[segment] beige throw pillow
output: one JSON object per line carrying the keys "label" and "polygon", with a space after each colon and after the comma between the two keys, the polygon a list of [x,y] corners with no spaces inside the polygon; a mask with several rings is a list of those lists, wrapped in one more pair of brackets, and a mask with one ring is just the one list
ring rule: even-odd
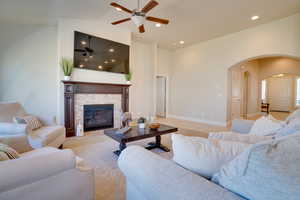
{"label": "beige throw pillow", "polygon": [[267,136],[275,135],[277,131],[278,131],[284,127],[285,125],[286,124],[282,121],[277,120],[273,117],[270,115],[266,116],[268,117],[263,116],[260,118],[256,120],[249,133],[250,134],[254,135]]}
{"label": "beige throw pillow", "polygon": [[245,149],[250,146],[250,144],[228,141],[210,139],[199,137],[195,137],[185,136],[177,134],[172,134],[172,141],[173,153],[174,155],[173,160],[178,164],[189,170],[194,172],[202,176],[209,178],[220,170],[222,166],[228,163],[232,160],[238,155]]}
{"label": "beige throw pillow", "polygon": [[34,130],[42,127],[42,124],[38,118],[32,115],[25,115],[27,116],[19,117],[15,117],[14,120],[16,123],[23,124],[25,122],[27,125],[29,129]]}
{"label": "beige throw pillow", "polygon": [[5,144],[1,143],[0,144],[0,161],[8,160],[11,159],[15,159],[20,157],[17,151]]}

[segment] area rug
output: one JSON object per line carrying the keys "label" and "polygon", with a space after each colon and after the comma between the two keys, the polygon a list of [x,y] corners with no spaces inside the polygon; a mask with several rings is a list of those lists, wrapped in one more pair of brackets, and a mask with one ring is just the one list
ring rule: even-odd
{"label": "area rug", "polygon": [[[82,137],[77,137],[68,139],[64,144],[64,149],[72,149],[76,155],[84,159],[85,163],[91,167],[95,169],[95,186],[96,200],[125,200],[125,181],[124,177],[118,167],[117,162],[118,157],[112,153],[114,150],[118,149],[118,143],[110,138],[104,135],[102,131],[100,131],[90,135]],[[183,129],[179,129],[178,133],[180,134],[194,136],[207,137],[207,133],[202,132],[193,130]],[[172,152],[164,152],[155,148],[152,152],[153,152],[167,159],[172,159]],[[163,144],[171,149],[171,135],[170,134],[162,136],[162,144]],[[154,141],[154,137],[153,139],[147,139],[136,142],[129,143],[128,145],[137,145],[146,146],[150,142]]]}

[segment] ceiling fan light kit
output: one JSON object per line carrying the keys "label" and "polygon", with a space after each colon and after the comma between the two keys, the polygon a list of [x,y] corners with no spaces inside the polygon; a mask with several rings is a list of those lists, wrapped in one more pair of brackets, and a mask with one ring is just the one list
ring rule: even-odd
{"label": "ceiling fan light kit", "polygon": [[119,10],[126,12],[132,15],[130,18],[123,19],[118,21],[112,22],[113,25],[116,25],[128,21],[132,20],[137,27],[139,28],[139,32],[142,33],[146,32],[145,31],[144,24],[146,20],[149,21],[161,24],[165,24],[165,25],[169,23],[169,20],[165,19],[164,19],[148,16],[145,15],[151,10],[158,5],[158,2],[154,0],[149,1],[140,11],[139,4],[140,4],[139,0],[138,1],[138,8],[133,10],[128,9],[119,4],[112,2],[110,5],[114,7]]}

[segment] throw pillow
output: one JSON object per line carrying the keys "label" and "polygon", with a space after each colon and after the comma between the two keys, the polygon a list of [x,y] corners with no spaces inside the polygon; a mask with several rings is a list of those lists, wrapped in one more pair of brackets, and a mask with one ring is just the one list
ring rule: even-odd
{"label": "throw pillow", "polygon": [[223,167],[218,173],[214,175],[213,180],[214,181],[231,191],[251,200],[265,200],[269,199],[276,200],[294,200],[299,199],[300,193],[300,172],[299,168],[300,164],[300,135],[296,134],[278,139],[255,144],[236,157],[235,159]]}
{"label": "throw pillow", "polygon": [[277,120],[270,115],[266,117],[264,116],[263,116],[255,121],[249,133],[250,134],[259,135],[264,136],[275,135],[277,131],[284,127],[284,122]]}
{"label": "throw pillow", "polygon": [[8,160],[11,159],[15,159],[20,157],[17,151],[16,151],[12,148],[5,144],[0,143],[0,161]]}
{"label": "throw pillow", "polygon": [[172,141],[173,153],[174,155],[173,160],[178,164],[187,169],[207,178],[210,178],[214,173],[218,172],[223,165],[229,162],[245,149],[250,146],[249,144],[239,143],[238,142],[226,141],[196,137],[185,136],[177,134],[172,134]]}
{"label": "throw pillow", "polygon": [[291,120],[298,118],[300,118],[300,108],[296,110],[287,117],[285,121],[286,123],[290,123]]}
{"label": "throw pillow", "polygon": [[26,122],[23,118],[19,117],[13,117],[13,122],[17,124],[26,124]]}
{"label": "throw pillow", "polygon": [[210,132],[208,138],[211,139],[225,140],[229,141],[245,143],[249,144],[253,144],[267,140],[269,140],[273,138],[273,136],[264,136],[247,134],[243,134],[232,132]]}
{"label": "throw pillow", "polygon": [[275,138],[279,138],[281,137],[300,133],[300,118],[294,118],[290,120],[288,124],[287,124],[281,129],[277,131],[275,136],[277,137]]}
{"label": "throw pillow", "polygon": [[38,118],[34,116],[31,115],[27,115],[23,117],[19,117],[25,121],[29,129],[34,130],[39,128],[42,127],[42,124]]}

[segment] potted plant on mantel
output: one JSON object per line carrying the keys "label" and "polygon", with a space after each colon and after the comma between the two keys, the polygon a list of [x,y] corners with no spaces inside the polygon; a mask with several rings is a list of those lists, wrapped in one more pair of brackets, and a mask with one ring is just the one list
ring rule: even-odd
{"label": "potted plant on mantel", "polygon": [[125,78],[127,82],[127,84],[128,84],[132,83],[130,82],[132,78],[132,72],[127,73],[129,74],[125,74]]}
{"label": "potted plant on mantel", "polygon": [[71,59],[65,58],[61,58],[61,60],[60,64],[64,74],[64,80],[67,81],[71,80],[71,76],[73,69],[73,63]]}

